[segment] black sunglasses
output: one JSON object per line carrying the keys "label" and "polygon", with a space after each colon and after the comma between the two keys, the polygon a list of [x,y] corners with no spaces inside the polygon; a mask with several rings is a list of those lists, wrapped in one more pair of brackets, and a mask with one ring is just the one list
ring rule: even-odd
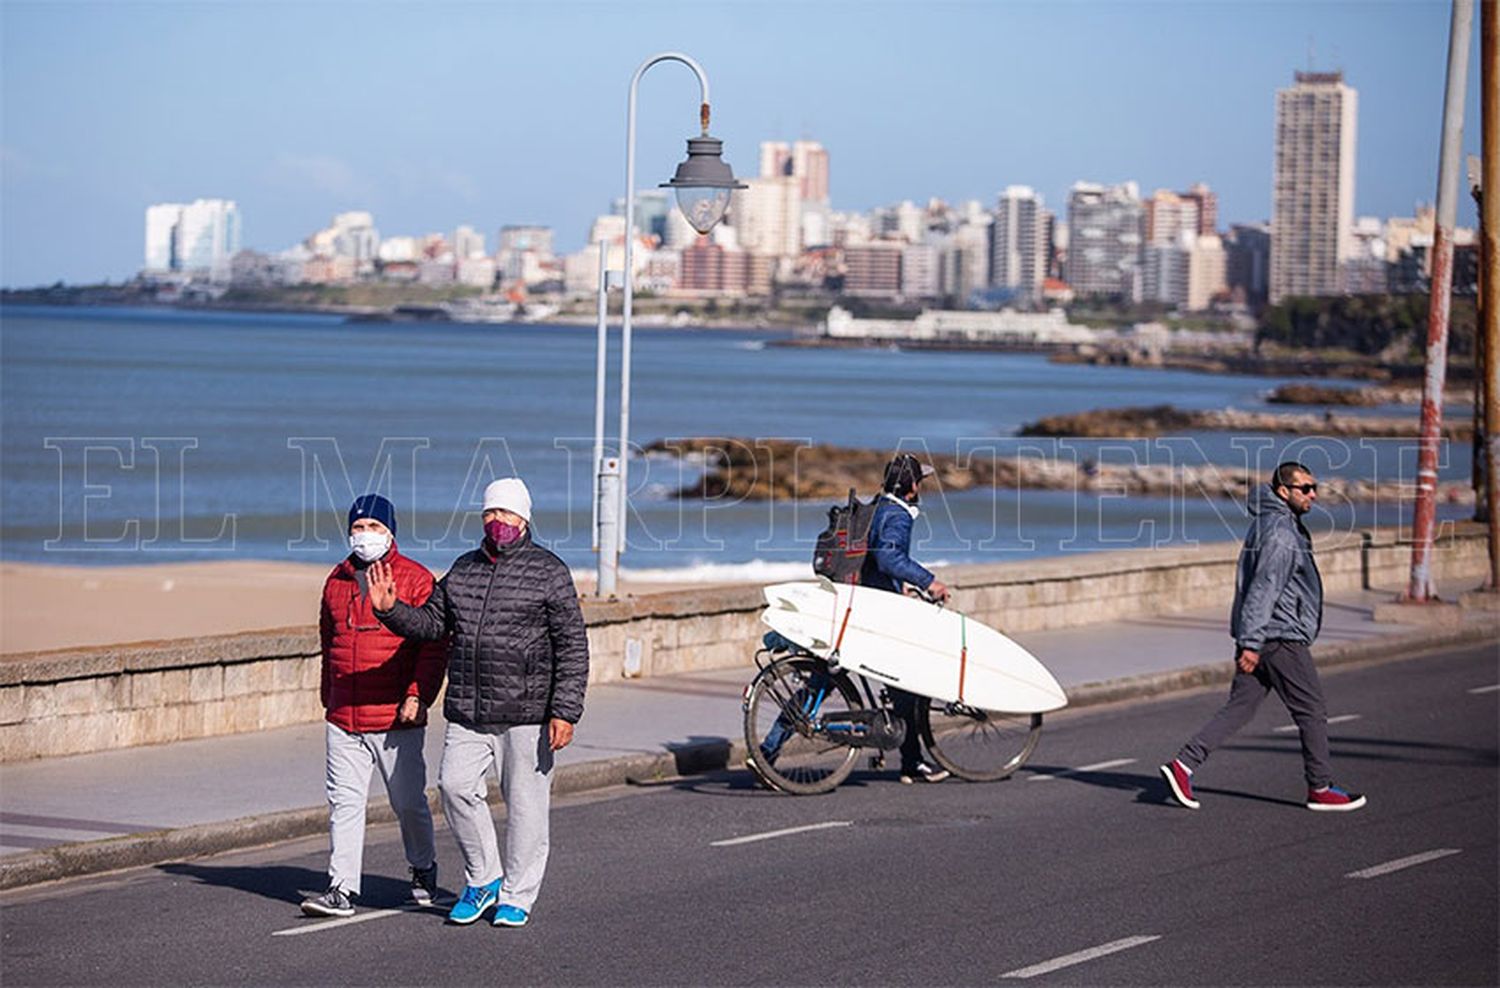
{"label": "black sunglasses", "polygon": [[1318,488],[1318,484],[1314,482],[1310,483],[1298,484],[1290,484],[1286,485],[1289,490],[1297,490],[1305,494],[1316,492]]}

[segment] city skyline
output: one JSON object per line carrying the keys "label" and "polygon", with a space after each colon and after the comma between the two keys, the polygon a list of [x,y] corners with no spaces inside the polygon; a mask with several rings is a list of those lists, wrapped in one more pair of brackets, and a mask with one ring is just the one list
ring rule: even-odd
{"label": "city skyline", "polygon": [[[995,202],[1008,185],[1032,185],[1050,209],[1060,212],[1075,181],[1183,189],[1205,180],[1220,197],[1220,226],[1270,218],[1275,92],[1307,64],[1308,34],[1361,93],[1356,215],[1404,215],[1433,195],[1449,5],[1417,2],[1370,5],[1011,5],[864,3],[746,6],[645,4],[623,17],[615,8],[590,6],[587,27],[575,23],[582,4],[348,8],[252,5],[119,7],[9,3],[2,9],[4,98],[0,278],[6,286],[129,278],[140,266],[140,211],[145,204],[222,197],[241,204],[244,246],[276,251],[299,241],[329,215],[354,209],[375,212],[383,230],[408,233],[533,223],[553,227],[564,250],[580,246],[589,223],[623,192],[623,103],[630,70],[651,51],[680,47],[701,60],[714,84],[715,130],[738,174],[754,177],[761,141],[819,140],[833,159],[832,208],[865,211],[905,199]],[[696,115],[696,85],[657,68],[641,86],[641,185],[670,174]],[[535,38],[483,73],[482,38],[526,32]],[[171,73],[219,67],[213,86],[166,87]],[[1471,71],[1465,151],[1477,150],[1478,72]],[[237,54],[209,56],[208,40],[233,32]],[[470,71],[423,72],[421,59],[438,57]],[[338,79],[365,79],[353,95]],[[1459,222],[1473,221],[1466,195]]]}

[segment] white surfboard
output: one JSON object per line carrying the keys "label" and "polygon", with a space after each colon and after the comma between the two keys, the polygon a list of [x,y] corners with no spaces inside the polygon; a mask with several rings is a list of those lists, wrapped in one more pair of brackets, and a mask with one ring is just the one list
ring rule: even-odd
{"label": "white surfboard", "polygon": [[952,610],[943,609],[919,599],[872,588],[838,585],[824,581],[775,584],[763,589],[768,605],[761,620],[790,640],[826,659],[837,645],[841,667],[926,697],[1005,713],[1040,713],[1060,709],[1068,703],[1065,692],[1043,665],[1025,649],[996,630]]}

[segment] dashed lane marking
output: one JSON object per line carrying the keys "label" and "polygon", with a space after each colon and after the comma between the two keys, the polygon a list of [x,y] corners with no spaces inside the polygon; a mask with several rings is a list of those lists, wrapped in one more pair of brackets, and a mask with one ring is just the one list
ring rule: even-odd
{"label": "dashed lane marking", "polygon": [[709,843],[713,847],[725,847],[767,840],[802,833],[827,829],[849,827],[853,825],[853,821],[826,821],[820,823],[788,828],[716,841]]}
{"label": "dashed lane marking", "polygon": [[[1326,722],[1329,726],[1337,724],[1345,723],[1361,719],[1361,715],[1355,714],[1348,714],[1328,718]],[[1299,728],[1294,724],[1274,728],[1274,732],[1279,733],[1295,733]]]}
{"label": "dashed lane marking", "polygon": [[1028,781],[1041,781],[1065,778],[1081,774],[1115,768],[1136,763],[1136,759],[1130,758],[1121,758],[1051,773],[1031,775]]}
{"label": "dashed lane marking", "polygon": [[1161,939],[1160,935],[1144,935],[1125,938],[1005,973],[1002,977],[1009,978],[1026,979],[1090,961],[1115,953],[1140,946]]}
{"label": "dashed lane marking", "polygon": [[1459,849],[1436,849],[1431,851],[1420,853],[1349,873],[1344,877],[1354,879],[1367,879],[1377,877],[1460,853]]}
{"label": "dashed lane marking", "polygon": [[1500,684],[1494,684],[1486,686],[1473,688],[1466,691],[1471,694],[1482,694],[1500,691]]}

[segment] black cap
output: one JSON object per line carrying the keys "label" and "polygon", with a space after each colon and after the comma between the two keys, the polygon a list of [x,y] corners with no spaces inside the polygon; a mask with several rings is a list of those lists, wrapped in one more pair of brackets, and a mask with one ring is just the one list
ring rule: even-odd
{"label": "black cap", "polygon": [[899,454],[887,464],[882,485],[884,491],[903,497],[914,488],[920,480],[935,473],[934,468],[929,464],[920,463],[913,454]]}

